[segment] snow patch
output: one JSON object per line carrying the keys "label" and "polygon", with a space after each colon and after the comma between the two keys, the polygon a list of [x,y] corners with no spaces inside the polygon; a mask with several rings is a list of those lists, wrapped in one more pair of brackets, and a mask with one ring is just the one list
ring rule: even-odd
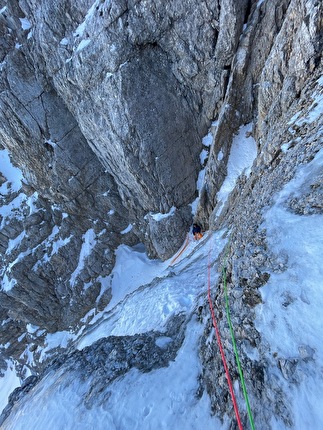
{"label": "snow patch", "polygon": [[202,144],[207,147],[210,147],[212,145],[213,137],[212,133],[210,131],[207,135],[202,138]]}
{"label": "snow patch", "polygon": [[288,150],[290,146],[290,143],[286,143],[282,145],[281,146],[281,151],[284,153],[286,153]]}
{"label": "snow patch", "polygon": [[[300,117],[302,111],[297,112],[290,120],[288,124],[294,124],[297,126],[302,126],[305,124],[310,124],[316,121],[320,117],[322,116],[323,112],[323,95],[320,90],[314,93],[312,97],[313,102],[309,107],[307,112],[304,117]],[[323,76],[317,81],[320,86],[323,86]]]}
{"label": "snow patch", "polygon": [[85,265],[85,260],[91,253],[96,244],[96,235],[93,229],[90,229],[82,236],[83,242],[80,253],[78,264],[76,268],[72,274],[70,280],[70,286],[74,286],[76,279],[79,274],[83,269]]}
{"label": "snow patch", "polygon": [[22,231],[17,237],[13,239],[9,239],[8,246],[6,250],[6,254],[9,255],[14,249],[18,248],[20,244],[24,237],[25,237],[26,233],[25,231]]}
{"label": "snow patch", "polygon": [[3,175],[7,180],[0,188],[0,193],[3,195],[7,195],[13,192],[18,192],[22,185],[23,176],[21,170],[13,165],[10,159],[9,152],[5,149],[0,151],[0,166],[1,166],[0,170]]}
{"label": "snow patch", "polygon": [[6,205],[2,205],[0,208],[0,214],[3,218],[0,225],[0,229],[1,229],[8,223],[9,219],[14,218],[18,220],[20,220],[25,219],[21,210],[22,205],[26,202],[27,198],[27,197],[24,193],[20,193],[18,196]]}
{"label": "snow patch", "polygon": [[5,273],[1,282],[1,288],[2,290],[7,292],[11,290],[17,283],[17,281],[13,278],[9,280],[7,273]]}
{"label": "snow patch", "polygon": [[10,394],[14,391],[14,389],[20,386],[20,380],[17,375],[15,370],[15,366],[11,361],[7,361],[7,369],[4,373],[3,377],[0,377],[0,414],[6,406],[8,402]]}
{"label": "snow patch", "polygon": [[[173,206],[168,213],[162,214],[164,213],[151,213],[150,211],[149,215],[157,222],[158,222],[164,219],[174,215],[176,210],[177,209]],[[146,214],[145,218],[145,220],[147,216]]]}
{"label": "snow patch", "polygon": [[50,333],[46,335],[45,343],[45,347],[42,349],[39,361],[42,362],[50,352],[52,350],[59,347],[60,348],[66,348],[71,341],[75,340],[76,336],[72,333],[68,331],[58,331],[60,332]]}
{"label": "snow patch", "polygon": [[157,338],[155,342],[157,346],[163,349],[167,348],[168,344],[172,342],[172,338],[166,336],[162,336],[158,338]]}
{"label": "snow patch", "polygon": [[208,157],[209,153],[207,150],[203,149],[201,153],[200,154],[200,162],[202,166],[203,166]]}
{"label": "snow patch", "polygon": [[[289,397],[292,401],[293,416],[295,429],[320,428],[323,421],[323,411],[321,407],[323,403],[323,380],[321,376],[317,377],[317,369],[323,369],[323,343],[318,341],[318,336],[322,329],[322,317],[323,301],[322,290],[323,268],[321,259],[323,254],[323,215],[300,215],[290,212],[285,206],[286,200],[291,196],[297,196],[305,182],[322,171],[323,163],[323,150],[321,150],[311,162],[299,168],[293,180],[289,182],[277,196],[274,206],[266,213],[264,227],[267,232],[267,242],[270,248],[276,255],[284,256],[288,268],[283,273],[272,273],[270,278],[266,285],[261,288],[262,302],[256,309],[256,327],[270,347],[267,354],[271,358],[274,354],[285,359],[296,359],[299,367],[296,371],[301,373],[299,385],[294,385],[290,387]],[[312,351],[312,356],[305,357],[307,364],[302,367],[302,359],[305,351]]]}
{"label": "snow patch", "polygon": [[220,161],[222,161],[224,157],[224,153],[223,153],[222,149],[221,149],[218,154],[217,156],[217,160]]}
{"label": "snow patch", "polygon": [[29,206],[29,215],[30,215],[45,209],[41,209],[36,206],[36,204],[38,200],[38,192],[34,192],[33,194],[26,199],[26,205]]}
{"label": "snow patch", "polygon": [[63,38],[60,42],[60,46],[61,45],[65,46],[69,44],[69,42],[67,38]]}
{"label": "snow patch", "polygon": [[126,234],[132,230],[133,226],[132,224],[129,224],[125,229],[120,232],[120,234],[124,235],[125,234]]}
{"label": "snow patch", "polygon": [[82,50],[90,44],[91,40],[92,39],[85,39],[81,41],[76,50],[76,52],[78,52]]}
{"label": "snow patch", "polygon": [[99,0],[96,0],[88,11],[85,17],[83,22],[78,26],[74,33],[73,32],[74,37],[82,37],[84,33],[87,23],[92,17],[97,7],[103,1]]}
{"label": "snow patch", "polygon": [[250,174],[252,165],[257,155],[257,146],[255,141],[252,136],[247,136],[252,130],[252,123],[240,127],[239,132],[233,139],[228,162],[227,171],[227,175],[217,195],[219,207],[216,214],[219,215],[223,206],[232,190],[234,189],[238,177],[243,173],[248,177]]}
{"label": "snow patch", "polygon": [[21,26],[23,30],[27,30],[31,29],[32,26],[29,20],[25,17],[23,18],[19,18],[20,22],[21,22]]}

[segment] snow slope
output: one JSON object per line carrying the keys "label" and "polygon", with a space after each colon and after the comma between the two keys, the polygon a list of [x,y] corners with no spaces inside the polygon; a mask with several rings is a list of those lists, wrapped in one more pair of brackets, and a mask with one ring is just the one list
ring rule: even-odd
{"label": "snow slope", "polygon": [[[228,429],[228,422],[222,424],[209,413],[210,406],[208,397],[204,394],[200,400],[196,396],[198,385],[198,376],[201,370],[198,355],[198,343],[204,327],[193,317],[187,327],[185,340],[175,360],[167,367],[145,374],[133,369],[108,387],[109,397],[106,405],[89,410],[84,406],[83,397],[87,391],[88,384],[77,380],[71,375],[60,371],[51,373],[30,392],[30,396],[14,407],[13,413],[3,425],[3,429],[91,429],[164,429],[177,428],[186,429],[207,428]],[[169,262],[151,261],[137,247],[131,253],[129,247],[120,247],[114,274],[121,288],[110,308],[105,311],[105,318],[101,321],[94,323],[94,327],[84,333],[78,343],[79,350],[109,334],[121,336],[144,332],[153,329],[162,331],[170,317],[181,312],[191,313],[206,292],[206,268],[203,262],[207,261],[210,239],[206,236],[203,242],[191,242],[174,267],[169,266]],[[220,232],[212,236],[212,254],[214,259],[225,245]],[[163,337],[157,339],[161,347],[167,342],[167,338]],[[150,281],[157,278],[160,280],[142,286],[142,280]]]}
{"label": "snow slope", "polygon": [[[91,326],[77,335],[76,345],[79,350],[108,335],[125,336],[155,330],[162,330],[173,315],[183,312],[191,317],[186,330],[186,336],[175,360],[166,367],[146,373],[133,369],[107,387],[106,402],[87,408],[83,399],[91,380],[91,374],[82,382],[69,373],[61,371],[52,372],[15,405],[10,416],[3,425],[3,429],[63,430],[70,429],[140,429],[144,430],[167,429],[229,429],[230,423],[225,416],[223,423],[210,415],[210,405],[207,395],[197,398],[198,376],[201,370],[198,354],[199,341],[203,328],[194,315],[193,310],[205,300],[207,288],[207,261],[211,249],[213,263],[224,247],[223,232],[207,232],[200,242],[191,242],[172,267],[169,262],[150,261],[140,247],[131,248],[123,246],[118,249],[117,260],[112,279],[113,299],[103,313],[93,319]],[[293,424],[291,428],[295,430],[313,429],[320,430],[323,424],[323,345],[320,340],[323,318],[322,280],[323,274],[321,259],[323,252],[323,215],[298,215],[288,208],[287,201],[291,196],[297,197],[323,169],[323,149],[309,164],[299,166],[295,177],[278,193],[274,204],[264,215],[264,224],[260,227],[266,229],[269,248],[281,258],[286,267],[282,273],[272,273],[268,283],[261,288],[262,302],[256,308],[256,327],[262,337],[262,351],[271,365],[266,376],[278,380],[292,413]],[[5,405],[9,391],[18,384],[11,371],[2,382],[7,389],[1,389],[1,406]],[[279,419],[273,418],[270,424],[273,430],[280,430],[288,428]],[[158,341],[160,346],[167,343],[167,337],[160,337]],[[217,276],[217,267],[215,263],[213,276]]]}
{"label": "snow slope", "polygon": [[[323,148],[311,162],[304,166],[300,166],[294,179],[286,185],[277,196],[274,206],[266,213],[264,226],[267,230],[268,243],[273,251],[286,261],[287,269],[282,273],[272,273],[269,281],[261,290],[263,303],[257,307],[256,329],[261,333],[263,341],[268,344],[267,353],[269,361],[275,355],[289,358],[288,366],[284,367],[285,362],[280,362],[286,381],[286,397],[292,405],[295,429],[323,429],[323,345],[320,339],[323,325],[323,268],[322,264],[323,246],[323,215],[296,215],[286,208],[286,201],[290,196],[297,197],[301,191],[318,173],[323,171]],[[282,429],[281,425],[272,422],[272,429]],[[293,385],[287,384],[292,381],[298,381]]]}
{"label": "snow slope", "polygon": [[[293,213],[285,206],[287,198],[298,193],[307,182],[323,166],[323,149],[312,162],[299,168],[296,176],[277,196],[274,206],[266,212],[264,226],[267,230],[268,242],[272,251],[286,257],[287,271],[271,275],[270,280],[261,290],[263,301],[257,308],[256,328],[261,334],[264,345],[268,345],[268,358],[270,362],[274,353],[297,361],[294,374],[281,377],[281,386],[293,410],[294,430],[301,430],[309,428],[320,430],[323,422],[323,344],[319,341],[322,325],[322,288],[323,270],[320,263],[323,250],[323,215],[300,216]],[[144,374],[132,369],[125,376],[115,380],[109,388],[109,398],[103,406],[98,405],[90,410],[85,408],[82,397],[86,391],[87,383],[73,379],[70,374],[51,373],[33,389],[30,395],[16,406],[3,428],[16,430],[28,428],[39,429],[171,429],[229,429],[229,423],[226,419],[221,423],[210,415],[208,397],[204,394],[200,400],[195,396],[200,365],[198,358],[198,341],[203,327],[193,317],[187,327],[185,340],[175,360],[167,367]],[[92,329],[82,335],[78,344],[79,350],[109,333],[119,336],[147,331],[151,329],[162,330],[171,314],[182,312],[190,313],[206,292],[206,268],[209,250],[214,247],[212,258],[216,258],[224,245],[220,232],[206,235],[200,243],[192,242],[173,267],[161,262],[148,260],[140,249],[120,248],[115,270],[115,298],[102,321],[97,321]],[[279,430],[286,428],[281,421],[272,419],[271,428]],[[291,384],[292,377],[297,377],[298,384]],[[277,376],[277,366],[270,369]],[[120,285],[119,296],[116,286]],[[158,276],[158,282],[151,281]],[[143,286],[141,280],[149,283]]]}

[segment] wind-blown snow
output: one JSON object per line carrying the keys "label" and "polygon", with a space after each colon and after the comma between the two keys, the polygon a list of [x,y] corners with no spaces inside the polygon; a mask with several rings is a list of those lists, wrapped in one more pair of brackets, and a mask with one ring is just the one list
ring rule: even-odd
{"label": "wind-blown snow", "polygon": [[[256,327],[270,347],[268,349],[268,356],[289,357],[292,361],[296,360],[295,377],[300,377],[300,385],[291,388],[286,385],[286,397],[292,405],[295,429],[322,429],[323,417],[323,344],[321,340],[323,316],[323,268],[322,264],[323,246],[323,215],[297,215],[288,210],[285,205],[286,200],[292,195],[296,198],[304,186],[309,184],[312,177],[323,169],[323,150],[321,150],[312,162],[299,168],[296,177],[278,194],[275,204],[266,214],[263,228],[267,228],[268,242],[271,250],[284,259],[287,265],[287,269],[281,273],[272,273],[270,279],[266,285],[260,289],[263,302],[257,309]],[[273,423],[273,429],[281,429],[281,423],[278,427]]]}

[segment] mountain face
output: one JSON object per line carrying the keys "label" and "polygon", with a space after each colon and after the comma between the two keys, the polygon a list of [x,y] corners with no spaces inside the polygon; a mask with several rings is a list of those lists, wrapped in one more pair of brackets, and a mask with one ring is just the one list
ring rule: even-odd
{"label": "mountain face", "polygon": [[[16,284],[1,300],[6,309],[14,309],[27,321],[53,331],[73,326],[93,305],[100,292],[99,276],[108,276],[114,264],[114,251],[120,243],[132,244],[143,242],[152,257],[169,258],[181,244],[192,221],[191,204],[197,195],[196,184],[200,163],[201,141],[223,100],[230,73],[231,62],[237,46],[248,8],[248,2],[227,2],[220,6],[212,2],[186,2],[185,7],[178,2],[135,3],[119,2],[24,2],[6,2],[1,13],[2,37],[5,42],[2,49],[1,98],[1,142],[21,168],[25,178],[23,191],[29,196],[37,193],[37,214],[23,215],[20,222],[6,223],[1,232],[3,250],[7,249],[8,242],[27,230],[27,234],[13,253],[4,257],[3,268],[11,267],[9,277]],[[96,239],[93,251],[80,275],[72,282],[71,277],[76,269],[84,237],[90,230]],[[58,238],[71,240],[55,254],[47,255],[48,243]],[[172,215],[156,221],[155,214]],[[39,265],[44,253],[49,257]],[[223,29],[222,22],[228,22]]]}
{"label": "mountain face", "polygon": [[[23,368],[25,361],[22,354],[32,337],[25,329],[30,324],[44,331],[44,335],[32,340],[35,349],[44,346],[45,334],[66,330],[76,331],[90,320],[89,312],[102,312],[113,298],[111,273],[115,265],[117,249],[121,244],[131,246],[143,243],[149,257],[167,260],[180,248],[194,219],[206,230],[231,232],[227,252],[228,288],[239,285],[232,313],[236,324],[241,327],[239,337],[262,349],[261,338],[253,323],[257,306],[262,300],[258,289],[267,283],[272,273],[283,273],[287,263],[284,258],[269,251],[266,228],[262,227],[266,211],[275,203],[275,195],[294,178],[298,168],[311,162],[322,146],[322,88],[323,6],[319,0],[201,1],[156,0],[146,1],[0,0],[0,88],[0,149],[9,151],[13,164],[21,169],[23,176],[20,186],[14,187],[3,170],[0,177],[1,193],[0,231],[1,287],[0,294],[1,344],[11,344],[1,351],[1,367],[9,357]],[[318,171],[302,185],[297,195],[290,195],[284,204],[290,212],[301,215],[322,214],[322,172]],[[203,368],[201,383],[210,396],[212,411],[217,414],[230,413],[221,393],[214,391],[214,375],[219,375],[221,362],[211,361],[216,351],[201,347],[200,358]],[[233,184],[228,184],[229,160],[237,138],[241,134],[254,141],[257,153],[251,171],[240,172]],[[241,361],[255,382],[254,398],[273,402],[272,410],[279,410],[281,398],[275,385],[263,395],[266,371],[272,364],[264,361],[254,366],[246,355]],[[175,355],[183,339],[183,322],[176,319],[166,331],[180,326],[175,351],[160,360],[159,366]],[[202,338],[208,339],[213,325],[203,304],[200,311],[207,320]],[[34,374],[39,374],[47,365],[38,356],[31,367]],[[109,342],[122,345],[124,351],[131,350],[132,339],[120,340],[112,338]],[[154,334],[147,332],[139,342],[153,342]],[[211,147],[202,142],[209,129],[211,134]],[[197,187],[200,171],[205,168],[203,184]],[[77,363],[87,359],[79,352],[75,354]],[[219,293],[214,303],[219,306],[224,294]]]}

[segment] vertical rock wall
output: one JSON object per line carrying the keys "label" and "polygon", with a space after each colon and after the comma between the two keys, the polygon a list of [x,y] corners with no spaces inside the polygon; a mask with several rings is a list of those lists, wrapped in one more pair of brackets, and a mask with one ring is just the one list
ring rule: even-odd
{"label": "vertical rock wall", "polygon": [[[2,292],[2,305],[23,319],[52,330],[71,326],[93,306],[101,291],[99,278],[108,275],[113,266],[115,249],[121,243],[143,242],[149,254],[165,259],[174,253],[182,243],[192,219],[190,203],[196,198],[196,182],[200,166],[201,140],[224,97],[234,53],[238,43],[248,4],[246,0],[238,3],[232,0],[195,2],[163,1],[80,1],[62,0],[48,1],[18,0],[1,2],[1,59],[0,134],[1,144],[9,150],[15,163],[21,167],[26,182],[22,191],[28,200],[39,195],[36,214],[30,212],[26,206],[21,211],[26,219],[13,226],[13,219],[3,220],[2,247],[26,232],[15,252],[6,252],[2,260],[2,272],[12,287]],[[95,244],[79,274],[73,277],[90,235]],[[56,254],[52,252],[53,243],[71,238]],[[160,220],[156,213],[168,215]]]}

